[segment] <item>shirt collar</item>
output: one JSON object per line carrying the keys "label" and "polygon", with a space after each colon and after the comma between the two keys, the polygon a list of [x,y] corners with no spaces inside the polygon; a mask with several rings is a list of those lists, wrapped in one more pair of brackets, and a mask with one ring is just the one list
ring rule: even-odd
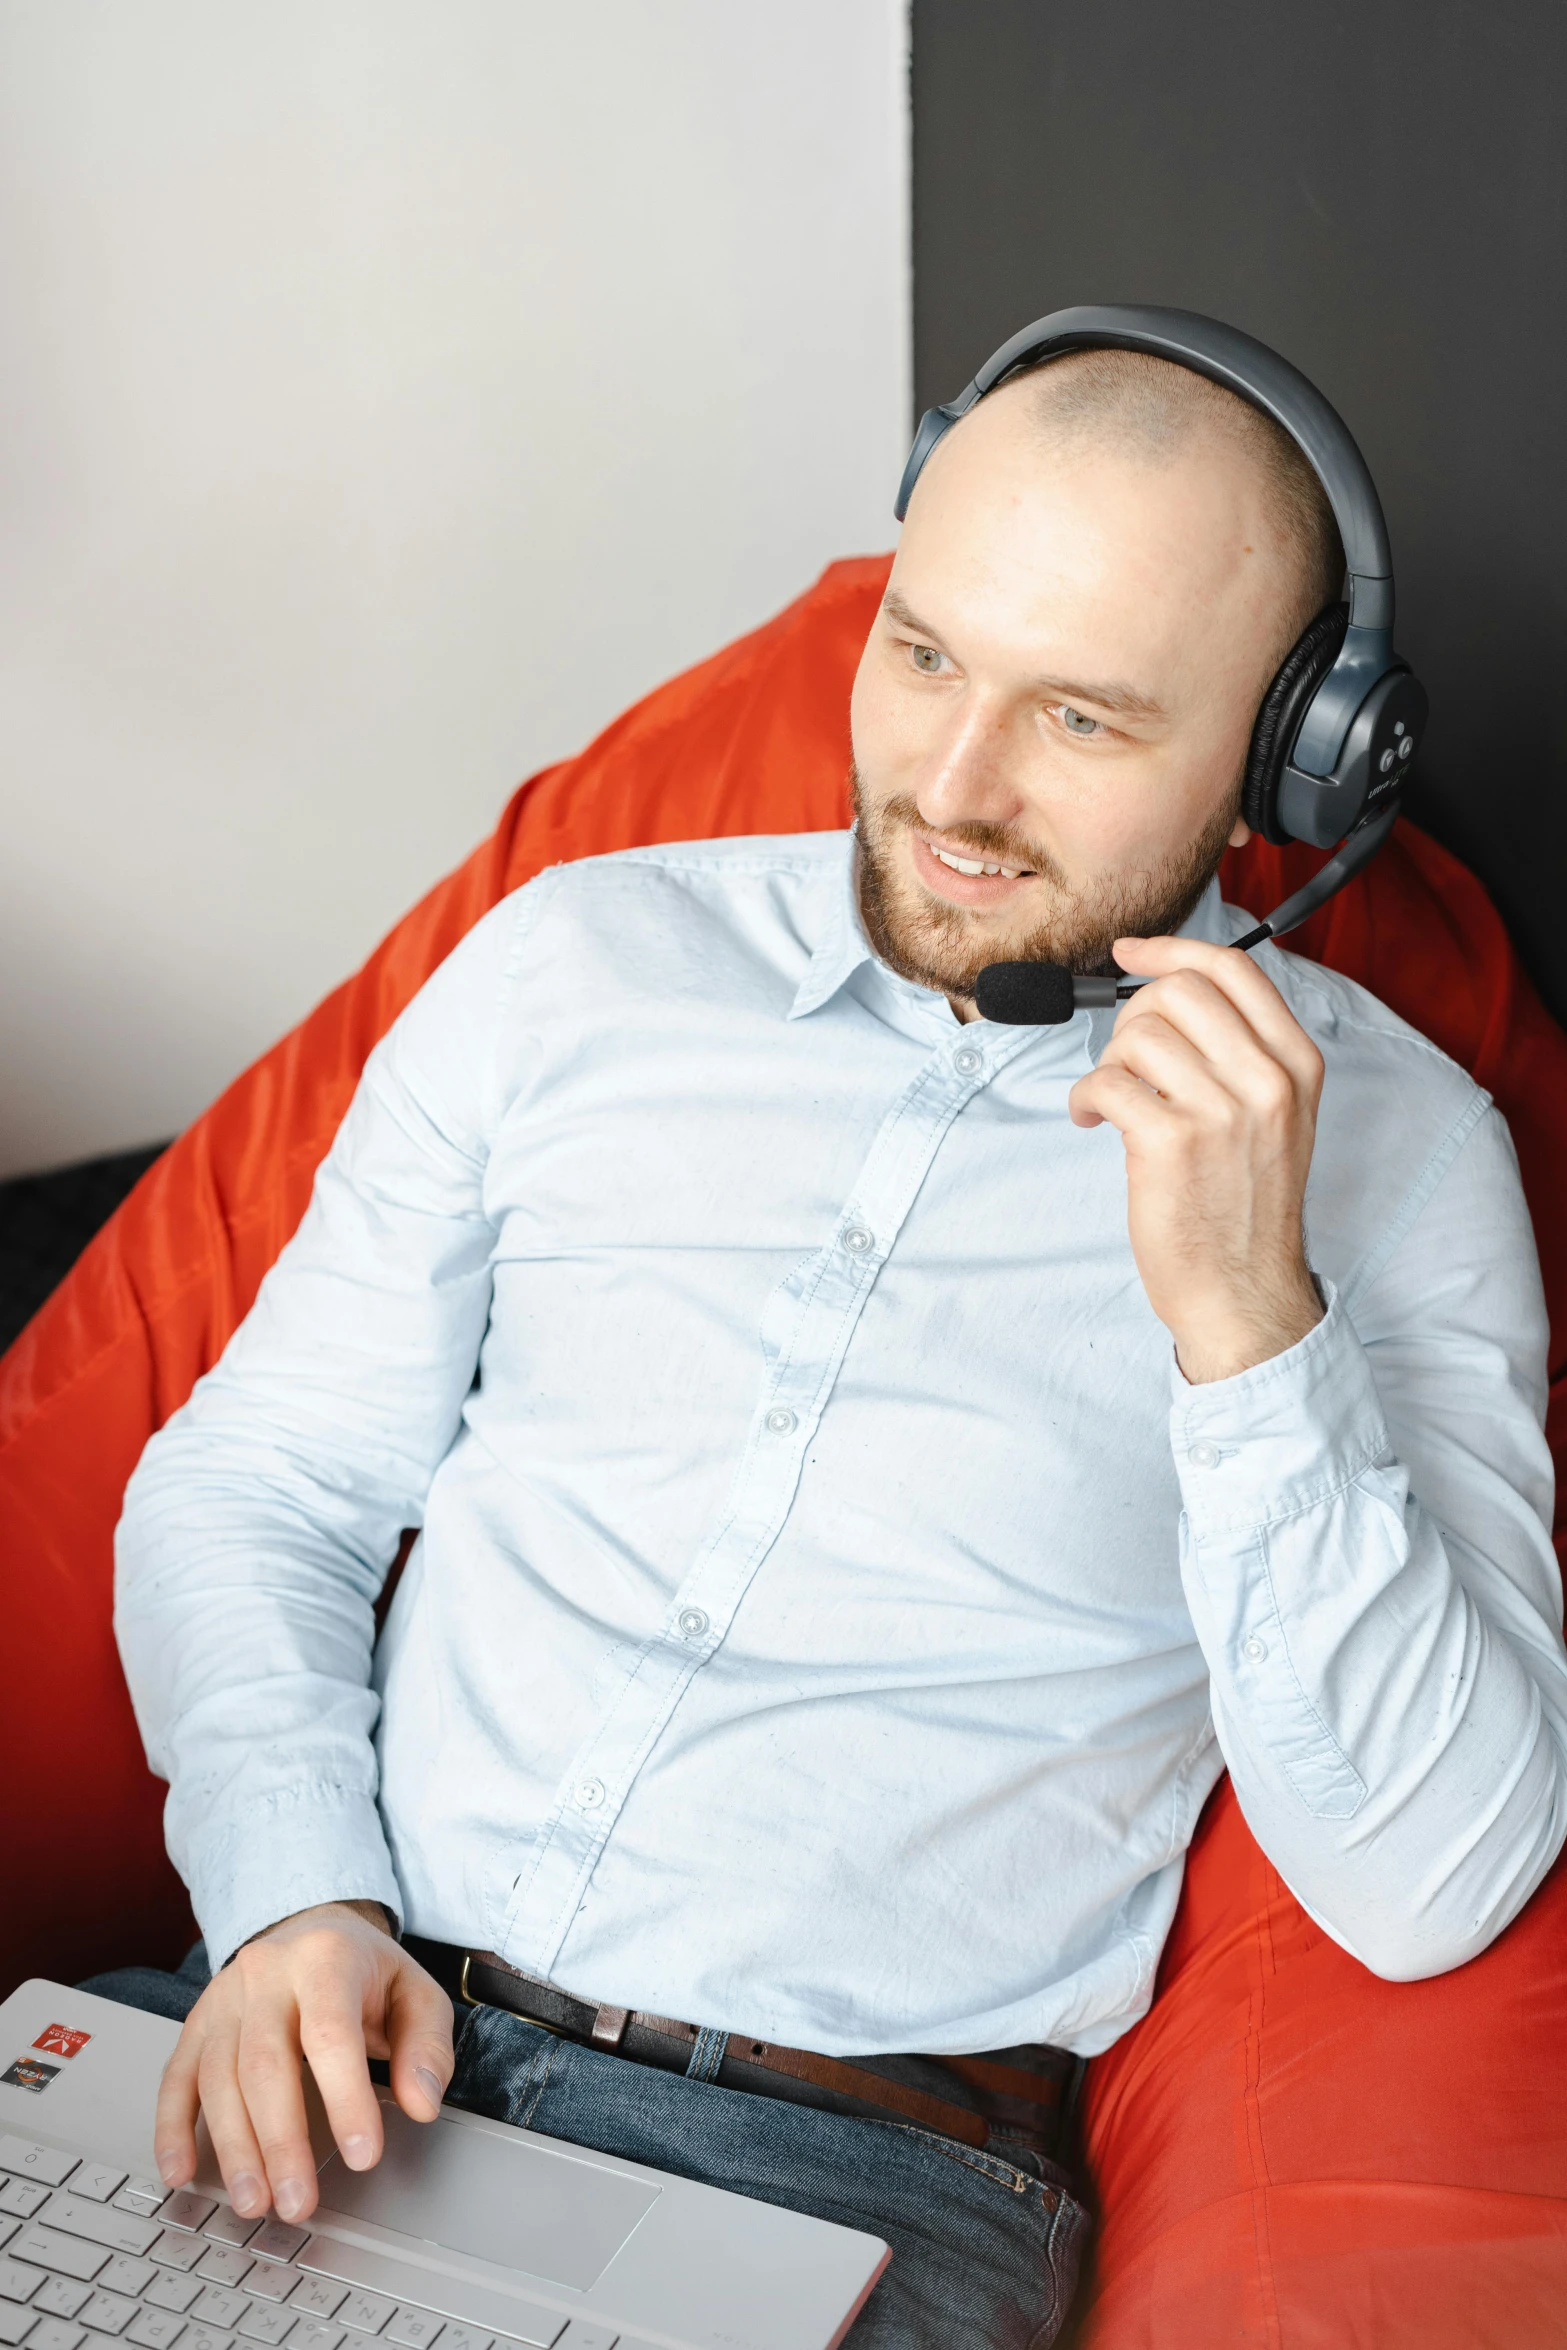
{"label": "shirt collar", "polygon": [[[866,934],[859,906],[857,829],[852,827],[843,837],[845,851],[832,867],[827,919],[787,1015],[792,1021],[821,1009],[865,962],[875,962],[882,974],[910,995],[946,1003],[901,978],[878,960]],[[1224,903],[1216,875],[1181,928],[1179,935],[1224,945],[1251,925],[1251,917]]]}
{"label": "shirt collar", "polygon": [[819,1010],[874,953],[863,927],[858,898],[858,849],[856,829],[852,828],[843,836],[844,852],[832,867],[827,919],[787,1015],[792,1021]]}

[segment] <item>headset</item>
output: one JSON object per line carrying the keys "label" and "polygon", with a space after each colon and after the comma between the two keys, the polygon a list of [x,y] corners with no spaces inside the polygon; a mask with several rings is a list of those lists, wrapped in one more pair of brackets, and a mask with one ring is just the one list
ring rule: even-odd
{"label": "headset", "polygon": [[[1141,351],[1186,367],[1241,397],[1286,429],[1313,468],[1331,506],[1346,557],[1347,598],[1320,611],[1293,645],[1262,698],[1249,743],[1240,811],[1253,830],[1275,846],[1294,840],[1340,851],[1317,875],[1235,945],[1244,951],[1299,925],[1367,865],[1391,831],[1429,709],[1425,690],[1393,648],[1394,585],[1387,527],[1370,471],[1348,428],[1318,389],[1276,351],[1220,321],[1176,309],[1142,305],[1084,305],[1057,311],[1024,328],[993,354],[956,399],[924,413],[904,471],[894,511],[901,522],[921,471],[946,431],[1007,378],[1073,351],[1105,347]],[[1114,1004],[1142,983],[1127,978],[1084,978],[1052,964],[1018,962],[987,965],[975,984],[980,1016],[1008,1024],[1056,1024],[1082,1006]]]}

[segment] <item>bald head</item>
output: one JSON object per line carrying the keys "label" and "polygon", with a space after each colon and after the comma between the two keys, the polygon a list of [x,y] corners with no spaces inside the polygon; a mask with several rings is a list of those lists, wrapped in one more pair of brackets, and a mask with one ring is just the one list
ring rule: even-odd
{"label": "bald head", "polygon": [[1224,449],[1258,477],[1266,519],[1288,557],[1287,572],[1291,587],[1281,653],[1321,609],[1341,595],[1345,562],[1337,525],[1318,477],[1294,439],[1270,417],[1229,390],[1179,364],[1139,351],[1097,348],[1052,359],[1009,380],[1002,393],[1024,404],[1042,445],[1067,456],[1098,447],[1161,468],[1188,462],[1202,442]]}
{"label": "bald head", "polygon": [[860,665],[851,709],[865,917],[878,951],[899,969],[964,1001],[983,963],[1022,958],[1098,968],[1116,937],[1173,931],[1186,917],[1228,842],[1243,843],[1242,782],[1257,709],[1286,651],[1342,583],[1337,535],[1310,468],[1268,418],[1187,369],[1139,354],[1091,351],[1018,376],[981,399],[934,448],[912,495],[887,594]]}

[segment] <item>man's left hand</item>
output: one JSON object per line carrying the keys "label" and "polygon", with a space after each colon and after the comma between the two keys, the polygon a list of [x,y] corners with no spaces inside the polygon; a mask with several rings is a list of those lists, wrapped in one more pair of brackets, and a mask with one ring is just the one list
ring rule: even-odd
{"label": "man's left hand", "polygon": [[1189,938],[1118,939],[1113,951],[1123,970],[1152,979],[1121,1007],[1112,1038],[1097,1068],[1074,1085],[1068,1104],[1075,1124],[1112,1123],[1122,1133],[1127,1162],[1129,1238],[1153,1310],[1171,1331],[1182,1372],[1194,1384],[1230,1377],[1295,1345],[1321,1318],[1324,1310],[1305,1258],[1302,1213],[1323,1075],[1322,1057],[1270,981],[1245,954]]}

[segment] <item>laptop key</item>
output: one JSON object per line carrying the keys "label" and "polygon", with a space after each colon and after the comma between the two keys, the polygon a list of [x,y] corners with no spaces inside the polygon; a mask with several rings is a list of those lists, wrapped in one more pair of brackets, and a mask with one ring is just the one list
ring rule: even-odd
{"label": "laptop key", "polygon": [[117,2208],[132,2208],[143,2209],[149,2215],[165,2200],[168,2190],[162,2183],[133,2175],[127,2179],[124,2185],[112,2200]]}
{"label": "laptop key", "polygon": [[149,2248],[149,2257],[160,2265],[186,2272],[195,2267],[207,2248],[200,2237],[165,2230]]}
{"label": "laptop key", "polygon": [[99,2274],[97,2284],[100,2290],[137,2297],[159,2274],[151,2262],[121,2255],[113,2258]]}
{"label": "laptop key", "polygon": [[401,2350],[429,2350],[442,2330],[443,2320],[429,2311],[401,2306],[385,2330],[382,2340],[399,2345]]}
{"label": "laptop key", "polygon": [[21,2260],[32,2260],[56,2272],[90,2282],[107,2263],[110,2253],[103,2247],[44,2227],[35,2222],[25,2226],[11,2248],[13,2255]]}
{"label": "laptop key", "polygon": [[243,2288],[246,2294],[267,2302],[276,2303],[284,2301],[301,2281],[301,2271],[285,2264],[257,2260],[244,2280]]}
{"label": "laptop key", "polygon": [[38,2180],[49,2186],[62,2186],[78,2166],[79,2158],[47,2148],[8,2133],[0,2134],[0,2170]]}
{"label": "laptop key", "polygon": [[244,2246],[257,2232],[261,2224],[257,2219],[244,2217],[227,2205],[220,2205],[201,2231],[208,2241],[215,2244],[233,2247]]}
{"label": "laptop key", "polygon": [[84,2330],[78,2326],[56,2317],[44,2317],[37,2320],[27,2340],[37,2350],[79,2350],[85,2339]]}
{"label": "laptop key", "polygon": [[209,2248],[197,2265],[196,2274],[217,2285],[230,2287],[237,2286],[255,2264],[249,2256],[231,2246],[216,2244]]}
{"label": "laptop key", "polygon": [[73,2189],[52,2194],[39,2215],[41,2222],[112,2250],[137,2256],[144,2255],[159,2232],[157,2222],[111,2209],[78,2197]]}
{"label": "laptop key", "polygon": [[[338,2322],[351,2330],[366,2334],[377,2334],[398,2306],[393,2299],[364,2290],[350,2292],[336,2313]],[[484,2338],[482,2350],[488,2350],[488,2338]],[[477,2342],[474,2350],[480,2350]]]}
{"label": "laptop key", "polygon": [[185,2330],[184,2320],[176,2313],[144,2306],[125,2331],[124,2341],[139,2345],[141,2350],[170,2350]]}
{"label": "laptop key", "polygon": [[305,2277],[300,2286],[291,2294],[288,2305],[295,2315],[304,2315],[324,2320],[332,2318],[348,2295],[347,2285],[326,2277],[311,2275]]}
{"label": "laptop key", "polygon": [[270,2215],[249,2240],[247,2248],[252,2255],[279,2262],[292,2262],[311,2240],[308,2231],[290,2225]]}
{"label": "laptop key", "polygon": [[297,2320],[289,2337],[289,2350],[338,2350],[345,2339],[344,2331],[341,2327],[316,2318],[306,2317]]}
{"label": "laptop key", "polygon": [[0,2345],[19,2345],[36,2321],[32,2310],[6,2301],[0,2301]]}
{"label": "laptop key", "polygon": [[229,2332],[204,2323],[196,2323],[189,2327],[181,2343],[180,2350],[234,2350],[235,2336]]}
{"label": "laptop key", "polygon": [[77,2313],[83,2326],[91,2330],[96,2329],[108,2335],[119,2335],[137,2312],[137,2302],[100,2289],[94,2291]]}
{"label": "laptop key", "polygon": [[0,2184],[0,2211],[21,2218],[32,2218],[48,2199],[50,2191],[47,2186],[33,2181],[7,2177]]}
{"label": "laptop key", "polygon": [[50,2276],[34,2296],[31,2305],[36,2314],[47,2314],[66,2319],[74,2319],[85,2302],[91,2297],[92,2287],[72,2279]]}
{"label": "laptop key", "polygon": [[122,2170],[101,2163],[83,2162],[70,2179],[71,2193],[98,2202],[109,2202],[125,2183],[127,2174]]}
{"label": "laptop key", "polygon": [[554,2350],[616,2350],[616,2345],[620,2338],[615,2331],[577,2319],[571,2321]]}
{"label": "laptop key", "polygon": [[0,2299],[15,2303],[24,2303],[30,2299],[44,2279],[43,2274],[36,2268],[27,2266],[0,2255]]}
{"label": "laptop key", "polygon": [[232,2329],[250,2306],[245,2296],[235,2291],[208,2285],[202,2291],[190,2312],[192,2318],[214,2327],[227,2330]]}
{"label": "laptop key", "polygon": [[239,2323],[238,2332],[244,2339],[271,2347],[280,2344],[291,2328],[299,2322],[290,2311],[271,2303],[253,2301]]}
{"label": "laptop key", "polygon": [[442,2339],[441,2350],[494,2350],[494,2337],[469,2325],[448,2321]]}
{"label": "laptop key", "polygon": [[203,2288],[198,2278],[164,2270],[146,2289],[143,2297],[145,2304],[181,2315],[186,2313]]}
{"label": "laptop key", "polygon": [[156,2214],[161,2225],[197,2232],[219,2207],[214,2200],[201,2196],[188,2189],[180,2189],[169,2195]]}

